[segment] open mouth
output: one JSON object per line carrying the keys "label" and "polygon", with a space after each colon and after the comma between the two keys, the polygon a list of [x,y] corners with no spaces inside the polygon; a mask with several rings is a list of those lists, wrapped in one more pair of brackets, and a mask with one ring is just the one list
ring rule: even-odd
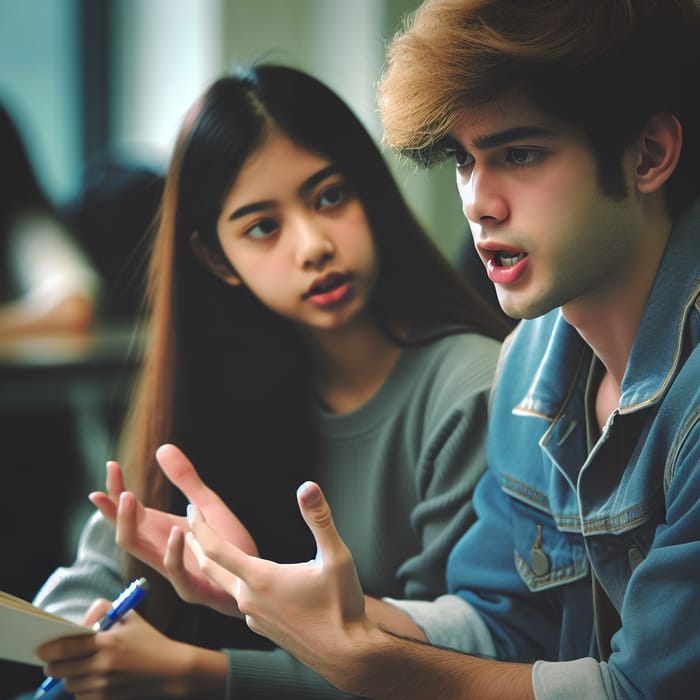
{"label": "open mouth", "polygon": [[486,256],[486,269],[488,278],[495,284],[502,285],[512,285],[523,279],[529,267],[529,257],[527,253],[513,249],[501,249],[495,247],[488,249],[482,249]]}
{"label": "open mouth", "polygon": [[494,264],[499,267],[513,267],[519,263],[522,260],[527,257],[527,253],[515,253],[502,251],[498,251],[493,258]]}
{"label": "open mouth", "polygon": [[313,284],[311,288],[305,293],[305,298],[326,294],[342,286],[348,281],[349,277],[346,275],[338,273],[331,273]]}

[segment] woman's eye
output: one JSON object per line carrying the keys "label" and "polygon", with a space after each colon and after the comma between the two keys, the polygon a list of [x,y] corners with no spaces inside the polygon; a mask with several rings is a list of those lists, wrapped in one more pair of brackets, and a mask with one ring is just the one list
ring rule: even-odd
{"label": "woman's eye", "polygon": [[525,166],[532,165],[539,162],[543,159],[544,155],[542,152],[537,150],[524,148],[514,148],[509,151],[509,157],[512,163],[517,166]]}
{"label": "woman's eye", "polygon": [[250,238],[257,239],[261,239],[269,236],[277,231],[279,227],[277,222],[272,219],[264,219],[257,222],[252,226],[246,230],[245,235]]}
{"label": "woman's eye", "polygon": [[344,201],[347,197],[347,189],[344,185],[338,184],[336,185],[332,185],[323,190],[318,199],[318,207],[321,208],[336,206]]}

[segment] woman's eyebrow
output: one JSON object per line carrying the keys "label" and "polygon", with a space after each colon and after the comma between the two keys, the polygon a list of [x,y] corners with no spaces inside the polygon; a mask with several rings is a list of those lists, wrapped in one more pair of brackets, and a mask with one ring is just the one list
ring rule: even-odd
{"label": "woman's eyebrow", "polygon": [[[326,178],[338,172],[338,168],[332,164],[316,172],[303,182],[299,189],[299,193],[303,196],[313,189],[317,184]],[[245,216],[249,214],[273,208],[277,203],[273,200],[262,200],[262,201],[251,203],[238,208],[230,215],[228,220],[231,221]]]}
{"label": "woman's eyebrow", "polygon": [[328,177],[338,172],[338,168],[334,165],[328,165],[311,176],[300,186],[299,191],[300,195],[305,195],[319,183]]}
{"label": "woman's eyebrow", "polygon": [[244,217],[248,214],[272,208],[275,204],[275,202],[271,200],[262,201],[253,203],[238,208],[230,215],[228,220],[232,221],[238,218]]}

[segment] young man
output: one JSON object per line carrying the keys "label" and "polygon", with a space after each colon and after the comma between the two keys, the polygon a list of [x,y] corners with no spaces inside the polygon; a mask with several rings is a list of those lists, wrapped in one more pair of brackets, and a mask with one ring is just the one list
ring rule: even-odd
{"label": "young man", "polygon": [[[699,69],[700,7],[692,0],[532,0],[427,0],[404,35],[394,41],[380,93],[387,143],[425,163],[453,154],[460,197],[477,247],[506,313],[523,320],[506,348],[492,402],[488,473],[476,491],[479,520],[454,549],[446,573],[451,594],[431,603],[404,603],[363,599],[348,552],[337,536],[327,504],[315,483],[302,486],[298,500],[320,552],[315,562],[289,567],[247,556],[219,538],[193,507],[188,540],[204,572],[233,596],[253,629],[272,638],[341,688],[358,695],[407,700],[414,698],[677,698],[695,694],[700,674],[700,336],[700,187],[695,168],[700,159],[700,113],[697,89],[685,83]],[[197,590],[182,557],[182,538],[170,548],[170,571],[181,590]]]}

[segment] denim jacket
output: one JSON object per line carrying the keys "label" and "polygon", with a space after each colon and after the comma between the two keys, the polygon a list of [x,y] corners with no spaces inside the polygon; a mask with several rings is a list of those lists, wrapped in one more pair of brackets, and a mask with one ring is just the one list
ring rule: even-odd
{"label": "denim jacket", "polygon": [[[700,249],[700,206],[696,206],[672,229],[633,347],[622,385],[621,401],[590,451],[586,427],[586,384],[593,359],[591,350],[557,310],[535,320],[522,322],[505,349],[492,399],[488,445],[489,472],[478,487],[474,501],[480,519],[453,549],[447,572],[449,591],[468,603],[486,625],[499,658],[537,663],[532,677],[537,698],[677,698],[700,693]],[[610,658],[599,662],[594,629],[591,584],[593,570],[623,622],[612,638]]]}

